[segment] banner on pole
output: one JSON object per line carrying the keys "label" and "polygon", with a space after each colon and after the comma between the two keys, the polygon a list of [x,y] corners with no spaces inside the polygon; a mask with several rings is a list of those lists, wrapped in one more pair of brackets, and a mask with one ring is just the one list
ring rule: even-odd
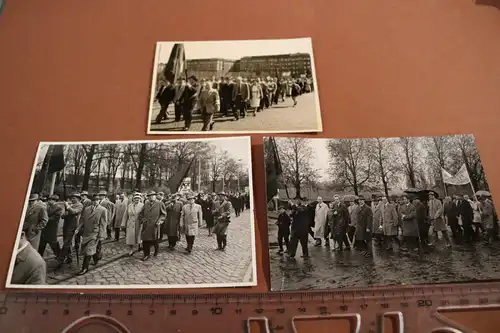
{"label": "banner on pole", "polygon": [[442,169],[442,174],[444,183],[454,185],[465,185],[470,183],[470,179],[465,163],[453,177],[449,172],[448,172],[444,169]]}

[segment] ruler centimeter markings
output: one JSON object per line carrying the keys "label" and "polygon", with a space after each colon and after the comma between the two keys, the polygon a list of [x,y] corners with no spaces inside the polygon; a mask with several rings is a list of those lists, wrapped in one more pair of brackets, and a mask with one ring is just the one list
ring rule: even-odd
{"label": "ruler centimeter markings", "polygon": [[[470,332],[481,332],[468,327],[477,323],[459,322],[473,312],[476,316],[487,315],[485,321],[492,323],[500,317],[500,285],[496,283],[484,284],[423,287],[401,287],[378,289],[335,291],[267,293],[176,295],[49,293],[8,292],[0,294],[0,325],[7,332],[65,332],[72,333],[78,330],[63,331],[77,321],[80,326],[85,324],[85,317],[90,326],[105,321],[107,326],[117,326],[115,332],[137,332],[143,332],[146,326],[148,332],[199,332],[201,328],[211,331],[259,333],[269,332],[307,332],[304,327],[322,322],[329,327],[341,326],[348,322],[349,329],[345,332],[391,333],[434,332]],[[343,332],[338,329],[331,332]]]}

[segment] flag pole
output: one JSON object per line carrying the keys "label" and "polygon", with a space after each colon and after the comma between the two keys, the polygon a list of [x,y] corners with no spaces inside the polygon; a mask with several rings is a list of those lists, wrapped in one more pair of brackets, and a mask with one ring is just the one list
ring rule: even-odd
{"label": "flag pole", "polygon": [[54,194],[56,178],[57,172],[53,172],[51,176],[52,176],[50,186],[49,195],[53,195]]}

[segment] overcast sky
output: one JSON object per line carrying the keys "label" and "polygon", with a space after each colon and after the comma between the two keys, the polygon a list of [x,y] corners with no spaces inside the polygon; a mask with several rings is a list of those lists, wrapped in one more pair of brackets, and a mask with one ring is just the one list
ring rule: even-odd
{"label": "overcast sky", "polygon": [[[312,53],[312,44],[310,38],[297,38],[295,39],[259,40],[227,41],[213,41],[191,42],[184,42],[184,45],[187,59],[221,58],[237,60],[245,56],[272,55],[279,54],[302,53]],[[168,61],[172,48],[175,42],[159,42],[157,52],[159,52],[159,63],[165,63]]]}

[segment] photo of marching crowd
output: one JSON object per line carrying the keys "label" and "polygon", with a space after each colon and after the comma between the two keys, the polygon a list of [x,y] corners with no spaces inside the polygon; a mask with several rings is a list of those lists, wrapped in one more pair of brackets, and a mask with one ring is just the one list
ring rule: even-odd
{"label": "photo of marching crowd", "polygon": [[166,141],[64,143],[40,143],[9,275],[8,286],[23,287],[73,287],[81,285],[87,287],[200,287],[247,286],[256,284],[250,141],[249,137]]}
{"label": "photo of marching crowd", "polygon": [[[164,134],[169,131],[198,132],[203,131],[232,132],[314,132],[321,131],[321,121],[314,69],[311,39],[307,38],[298,39],[237,41],[191,42],[177,43],[159,42],[157,46],[153,78],[148,130],[149,134]],[[279,121],[287,116],[288,122]]]}
{"label": "photo of marching crowd", "polygon": [[290,290],[359,287],[378,285],[442,283],[498,279],[500,275],[500,248],[498,219],[474,137],[470,135],[357,139],[319,139],[272,137],[265,139],[271,278],[272,290]]}

